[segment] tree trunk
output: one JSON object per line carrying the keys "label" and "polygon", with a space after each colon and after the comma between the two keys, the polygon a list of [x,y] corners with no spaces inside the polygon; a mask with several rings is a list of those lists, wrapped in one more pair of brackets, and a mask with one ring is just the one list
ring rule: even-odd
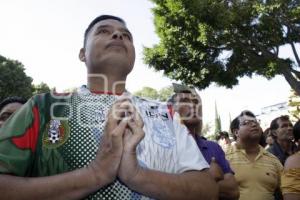
{"label": "tree trunk", "polygon": [[285,78],[286,80],[294,91],[296,92],[299,97],[300,95],[300,84],[299,80],[296,79],[293,75],[291,71],[290,69],[289,71],[289,67],[286,67],[286,68],[282,70],[282,74]]}

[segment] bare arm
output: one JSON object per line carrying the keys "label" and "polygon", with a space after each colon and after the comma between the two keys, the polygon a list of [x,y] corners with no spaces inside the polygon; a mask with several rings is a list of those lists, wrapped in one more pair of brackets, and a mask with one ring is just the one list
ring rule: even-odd
{"label": "bare arm", "polygon": [[29,199],[27,200],[36,199],[79,199],[84,197],[100,188],[106,184],[106,180],[97,180],[93,175],[93,171],[89,168],[84,168],[70,172],[53,176],[45,177],[31,178],[27,178],[8,175],[0,175],[0,187],[1,199],[12,199],[10,200],[19,199]]}
{"label": "bare arm", "polygon": [[228,173],[224,175],[224,179],[218,182],[219,190],[219,197],[222,199],[235,200],[239,199],[239,190],[238,185],[234,177],[231,173]]}
{"label": "bare arm", "polygon": [[[295,154],[289,157],[286,161],[284,166],[284,170],[286,171],[290,169],[296,168],[300,168],[300,154],[298,153],[296,154]],[[300,195],[299,193],[295,194],[297,193],[285,193],[283,194],[284,200],[300,200]]]}
{"label": "bare arm", "polygon": [[144,136],[142,121],[138,115],[134,115],[140,119],[134,119],[128,122],[130,131],[125,132],[123,141],[124,149],[118,174],[119,178],[130,188],[146,196],[157,199],[188,199],[197,199],[210,200],[217,199],[218,193],[218,188],[216,183],[208,172],[208,170],[198,171],[190,171],[179,174],[172,174],[141,168],[138,163],[136,156],[136,146]]}
{"label": "bare arm", "polygon": [[122,155],[123,148],[122,137],[123,139],[123,134],[127,125],[127,119],[120,120],[121,116],[124,112],[118,112],[121,108],[119,104],[117,104],[115,113],[111,112],[109,115],[104,134],[104,136],[101,141],[101,148],[99,148],[95,159],[86,167],[69,172],[57,175],[45,177],[29,178],[6,175],[0,175],[0,189],[1,199],[8,199],[12,200],[17,199],[26,199],[30,200],[35,199],[59,199],[63,200],[68,199],[81,199],[94,192],[106,185],[114,181],[117,175]]}
{"label": "bare arm", "polygon": [[207,171],[193,171],[185,172],[181,174],[169,174],[152,170],[140,169],[138,174],[132,179],[127,180],[126,183],[130,188],[139,192],[147,196],[157,199],[169,199],[180,200],[185,199],[190,200],[194,199],[201,200],[213,200],[217,199],[218,193],[218,189],[216,183],[208,173]]}
{"label": "bare arm", "polygon": [[217,183],[219,187],[219,197],[222,199],[230,200],[234,200],[239,199],[239,190],[238,185],[234,177],[231,173],[228,173],[224,174],[221,168],[214,157],[212,157],[209,170],[208,171],[212,176]]}

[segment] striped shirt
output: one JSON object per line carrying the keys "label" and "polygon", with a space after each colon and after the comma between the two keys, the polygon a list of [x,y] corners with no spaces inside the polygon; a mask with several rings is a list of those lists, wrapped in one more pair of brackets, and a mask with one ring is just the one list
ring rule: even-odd
{"label": "striped shirt", "polygon": [[278,159],[273,155],[260,146],[259,152],[254,161],[249,160],[246,153],[244,149],[238,148],[235,143],[234,145],[230,147],[226,153],[226,157],[230,163],[231,167],[235,173],[235,177],[239,185],[240,196],[240,200],[274,200],[274,193],[276,189],[280,186],[280,175],[283,167]]}

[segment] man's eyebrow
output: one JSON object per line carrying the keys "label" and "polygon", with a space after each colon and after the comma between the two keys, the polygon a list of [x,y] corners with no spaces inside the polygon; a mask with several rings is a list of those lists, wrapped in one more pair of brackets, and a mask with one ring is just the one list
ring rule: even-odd
{"label": "man's eyebrow", "polygon": [[96,29],[97,31],[102,28],[109,28],[113,26],[107,25],[100,25],[96,27]]}
{"label": "man's eyebrow", "polygon": [[[114,26],[108,25],[100,25],[96,28],[96,32],[97,31],[102,28],[111,28]],[[126,28],[121,28],[119,29],[123,32],[127,32],[132,38],[132,35],[130,31]]]}

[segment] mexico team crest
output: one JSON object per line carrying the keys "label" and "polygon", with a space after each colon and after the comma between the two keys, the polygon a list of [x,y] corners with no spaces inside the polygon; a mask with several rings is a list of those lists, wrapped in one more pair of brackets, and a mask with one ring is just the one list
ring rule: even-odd
{"label": "mexico team crest", "polygon": [[43,134],[43,146],[47,148],[56,148],[60,146],[66,142],[68,138],[70,133],[70,129],[67,121],[52,119],[48,124],[46,127],[46,129]]}

